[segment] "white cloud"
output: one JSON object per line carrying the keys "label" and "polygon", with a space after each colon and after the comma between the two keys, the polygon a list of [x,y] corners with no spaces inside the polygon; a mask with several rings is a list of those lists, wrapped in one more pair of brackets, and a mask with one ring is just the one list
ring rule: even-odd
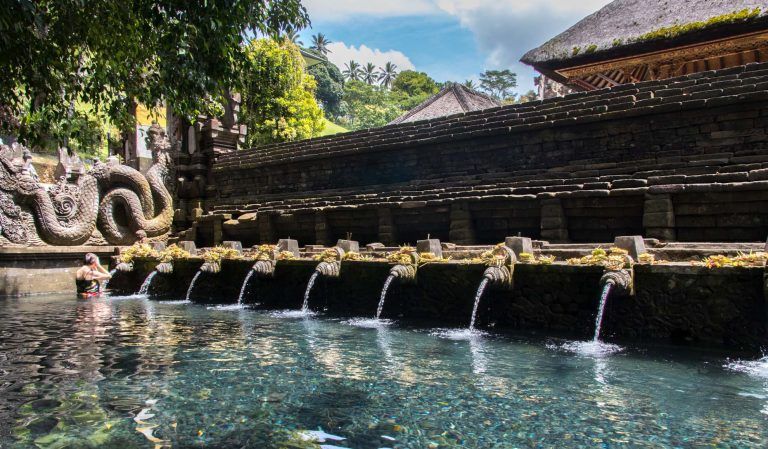
{"label": "white cloud", "polygon": [[[485,58],[485,69],[510,68],[518,74],[519,93],[533,88],[534,70],[518,61],[526,52],[540,45],[611,1],[607,0],[396,0],[387,1],[334,0],[304,0],[311,19],[334,21],[353,20],[357,17],[391,17],[449,15],[456,17],[462,26],[473,34],[479,51]],[[372,50],[364,46],[359,48],[342,46],[338,51],[344,55],[331,55],[330,59],[341,67],[351,59],[365,63],[368,59],[380,66],[382,58],[374,56],[378,50]],[[391,60],[401,68],[414,66],[402,52],[392,52],[394,56],[384,57],[382,61]]]}
{"label": "white cloud", "polygon": [[365,45],[360,45],[359,49],[353,45],[348,46],[342,42],[334,42],[328,45],[330,52],[327,56],[331,62],[343,70],[345,64],[352,60],[364,65],[369,62],[374,63],[377,67],[381,67],[387,62],[392,62],[397,65],[398,71],[415,69],[414,65],[408,57],[400,51],[394,50],[389,50],[383,51],[379,49],[372,49]]}
{"label": "white cloud", "polygon": [[582,18],[607,4],[611,0],[582,0],[577,2],[572,0],[436,0],[441,10],[458,18],[463,27],[472,32],[475,38],[480,52],[485,55],[486,68],[510,68],[518,74],[518,93],[533,89],[534,70],[518,61],[529,50],[537,47],[574,24]]}
{"label": "white cloud", "polygon": [[356,0],[305,0],[301,3],[307,8],[311,19],[335,21],[333,20],[344,20],[355,16],[396,17],[433,14],[440,12],[432,0]]}

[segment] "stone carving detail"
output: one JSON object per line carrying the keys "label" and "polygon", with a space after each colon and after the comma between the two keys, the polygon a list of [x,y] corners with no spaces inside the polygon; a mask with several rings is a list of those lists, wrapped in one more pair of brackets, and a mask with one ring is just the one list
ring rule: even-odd
{"label": "stone carving detail", "polygon": [[[110,244],[125,245],[133,243],[141,237],[158,237],[169,232],[173,217],[173,202],[169,188],[172,162],[171,145],[162,127],[153,124],[148,133],[148,147],[153,153],[153,164],[145,175],[112,159],[104,163],[96,163],[92,169],[79,177],[76,184],[70,184],[63,179],[49,190],[25,171],[15,155],[18,151],[7,146],[0,146],[0,233],[11,242],[22,244],[27,242],[31,233],[35,232],[43,242],[53,245],[79,245],[88,241],[97,229]],[[35,230],[27,229],[21,207],[29,208],[34,218]]]}
{"label": "stone carving detail", "polygon": [[78,209],[78,199],[80,195],[79,188],[75,185],[66,183],[66,177],[62,176],[57,184],[48,191],[51,198],[54,210],[60,224],[65,225],[69,225],[77,213]]}

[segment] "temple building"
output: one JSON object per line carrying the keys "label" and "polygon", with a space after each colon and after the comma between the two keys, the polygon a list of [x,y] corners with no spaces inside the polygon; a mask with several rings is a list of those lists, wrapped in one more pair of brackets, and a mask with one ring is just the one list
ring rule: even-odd
{"label": "temple building", "polygon": [[425,120],[467,112],[476,111],[493,107],[501,106],[500,102],[493,98],[457,83],[449,83],[437,93],[412,109],[389,123],[389,125],[403,123]]}
{"label": "temple building", "polygon": [[[653,80],[660,80],[694,73],[740,66],[750,63],[768,61],[768,0],[615,0],[541,46],[526,53],[520,61],[532,66],[544,76],[539,83],[541,98],[558,96],[558,90],[588,91],[630,83]],[[566,89],[551,89],[552,81],[565,85]]]}

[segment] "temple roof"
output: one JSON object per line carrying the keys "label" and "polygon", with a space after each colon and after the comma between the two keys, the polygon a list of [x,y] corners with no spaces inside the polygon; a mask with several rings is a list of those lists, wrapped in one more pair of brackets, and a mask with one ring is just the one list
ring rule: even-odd
{"label": "temple roof", "polygon": [[764,30],[768,25],[768,0],[615,0],[598,11],[586,17],[564,32],[524,55],[521,61],[540,69],[555,69],[654,51],[746,33],[755,30]]}
{"label": "temple roof", "polygon": [[439,92],[388,124],[394,124],[426,120],[460,113],[480,110],[488,108],[500,106],[501,104],[498,100],[478,92],[460,84],[454,83],[449,83]]}

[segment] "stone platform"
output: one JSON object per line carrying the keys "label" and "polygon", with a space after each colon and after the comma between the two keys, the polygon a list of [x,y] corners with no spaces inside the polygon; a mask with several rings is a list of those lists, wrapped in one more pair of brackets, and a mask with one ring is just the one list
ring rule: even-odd
{"label": "stone platform", "polygon": [[0,247],[0,298],[41,294],[75,292],[75,273],[83,263],[83,258],[86,253],[91,252],[99,256],[105,267],[111,256],[116,254],[120,247],[106,246],[77,246],[63,247]]}

